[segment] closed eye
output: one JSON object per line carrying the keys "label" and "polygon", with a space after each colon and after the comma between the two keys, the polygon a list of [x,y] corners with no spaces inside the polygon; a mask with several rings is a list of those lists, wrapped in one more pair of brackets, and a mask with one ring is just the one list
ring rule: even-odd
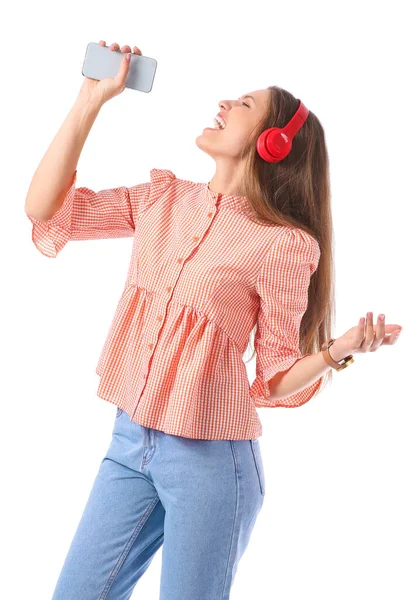
{"label": "closed eye", "polygon": [[243,102],[242,103],[242,104],[248,107],[249,109],[250,107],[247,103]]}

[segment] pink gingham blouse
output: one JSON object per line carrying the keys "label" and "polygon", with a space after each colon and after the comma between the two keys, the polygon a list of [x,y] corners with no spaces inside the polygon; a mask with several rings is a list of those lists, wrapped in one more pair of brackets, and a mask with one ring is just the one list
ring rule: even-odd
{"label": "pink gingham blouse", "polygon": [[[319,391],[323,377],[297,393],[279,400],[271,398],[268,382],[278,371],[286,370],[303,357],[299,349],[299,325],[306,309],[310,277],[317,267],[320,255],[318,242],[300,229],[254,223],[248,219],[249,206],[245,197],[212,192],[208,184],[178,179],[170,169],[150,169],[150,181],[130,187],[123,186],[99,191],[76,186],[77,169],[62,205],[49,221],[43,222],[27,215],[33,225],[32,240],[38,250],[47,257],[56,257],[69,240],[133,237],[132,252],[125,284],[95,370],[100,378],[97,395],[126,411],[132,421],[175,435],[198,439],[254,439],[262,435],[262,426],[256,407],[297,407],[307,402]],[[251,334],[255,324],[256,377],[250,386],[243,357]]]}

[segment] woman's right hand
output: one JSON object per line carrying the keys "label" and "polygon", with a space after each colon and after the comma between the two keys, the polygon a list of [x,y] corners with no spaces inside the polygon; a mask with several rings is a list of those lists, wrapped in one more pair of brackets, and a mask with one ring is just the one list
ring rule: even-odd
{"label": "woman's right hand", "polygon": [[[80,92],[80,96],[101,106],[108,100],[124,91],[126,80],[129,70],[130,61],[124,55],[118,74],[113,78],[105,78],[99,81],[85,76]],[[131,53],[131,49],[129,45],[125,45],[121,49],[118,43],[114,43],[109,46],[110,51],[121,50],[122,53]],[[141,50],[134,45],[133,53],[142,55]],[[98,42],[102,46],[106,45],[105,41],[101,40]]]}

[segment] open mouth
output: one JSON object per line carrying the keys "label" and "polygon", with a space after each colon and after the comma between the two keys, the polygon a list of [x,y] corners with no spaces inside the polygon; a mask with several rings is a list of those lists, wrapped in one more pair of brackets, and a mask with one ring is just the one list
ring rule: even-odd
{"label": "open mouth", "polygon": [[225,129],[227,124],[223,119],[216,116],[216,117],[213,118],[213,122],[214,126],[213,129],[217,129],[221,130]]}
{"label": "open mouth", "polygon": [[216,116],[213,120],[213,127],[206,127],[205,130],[209,130],[212,131],[216,130],[217,131],[221,131],[225,129],[226,127],[226,121],[225,123],[222,119],[218,119]]}

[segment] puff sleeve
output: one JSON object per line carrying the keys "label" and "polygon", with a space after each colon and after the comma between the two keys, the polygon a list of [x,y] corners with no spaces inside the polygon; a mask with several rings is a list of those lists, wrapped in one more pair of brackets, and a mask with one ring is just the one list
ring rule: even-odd
{"label": "puff sleeve", "polygon": [[95,191],[87,187],[76,187],[77,169],[73,175],[71,185],[59,210],[47,221],[41,221],[31,216],[27,215],[32,224],[32,240],[38,250],[47,257],[55,258],[69,240],[86,240],[125,237],[132,237],[134,233],[136,220],[141,210],[153,203],[167,188],[175,177],[174,173],[167,169],[150,169],[150,181],[130,187],[123,186]]}
{"label": "puff sleeve", "polygon": [[277,372],[288,370],[295,362],[310,354],[302,355],[299,348],[299,331],[302,318],[307,308],[310,277],[317,268],[320,255],[320,249],[317,240],[300,229],[294,229],[287,227],[273,243],[264,260],[256,281],[256,289],[260,299],[257,327],[254,342],[256,353],[256,377],[250,388],[250,394],[257,407],[298,407],[312,398],[320,387],[323,377],[297,393],[281,399],[271,400],[268,382]]}

